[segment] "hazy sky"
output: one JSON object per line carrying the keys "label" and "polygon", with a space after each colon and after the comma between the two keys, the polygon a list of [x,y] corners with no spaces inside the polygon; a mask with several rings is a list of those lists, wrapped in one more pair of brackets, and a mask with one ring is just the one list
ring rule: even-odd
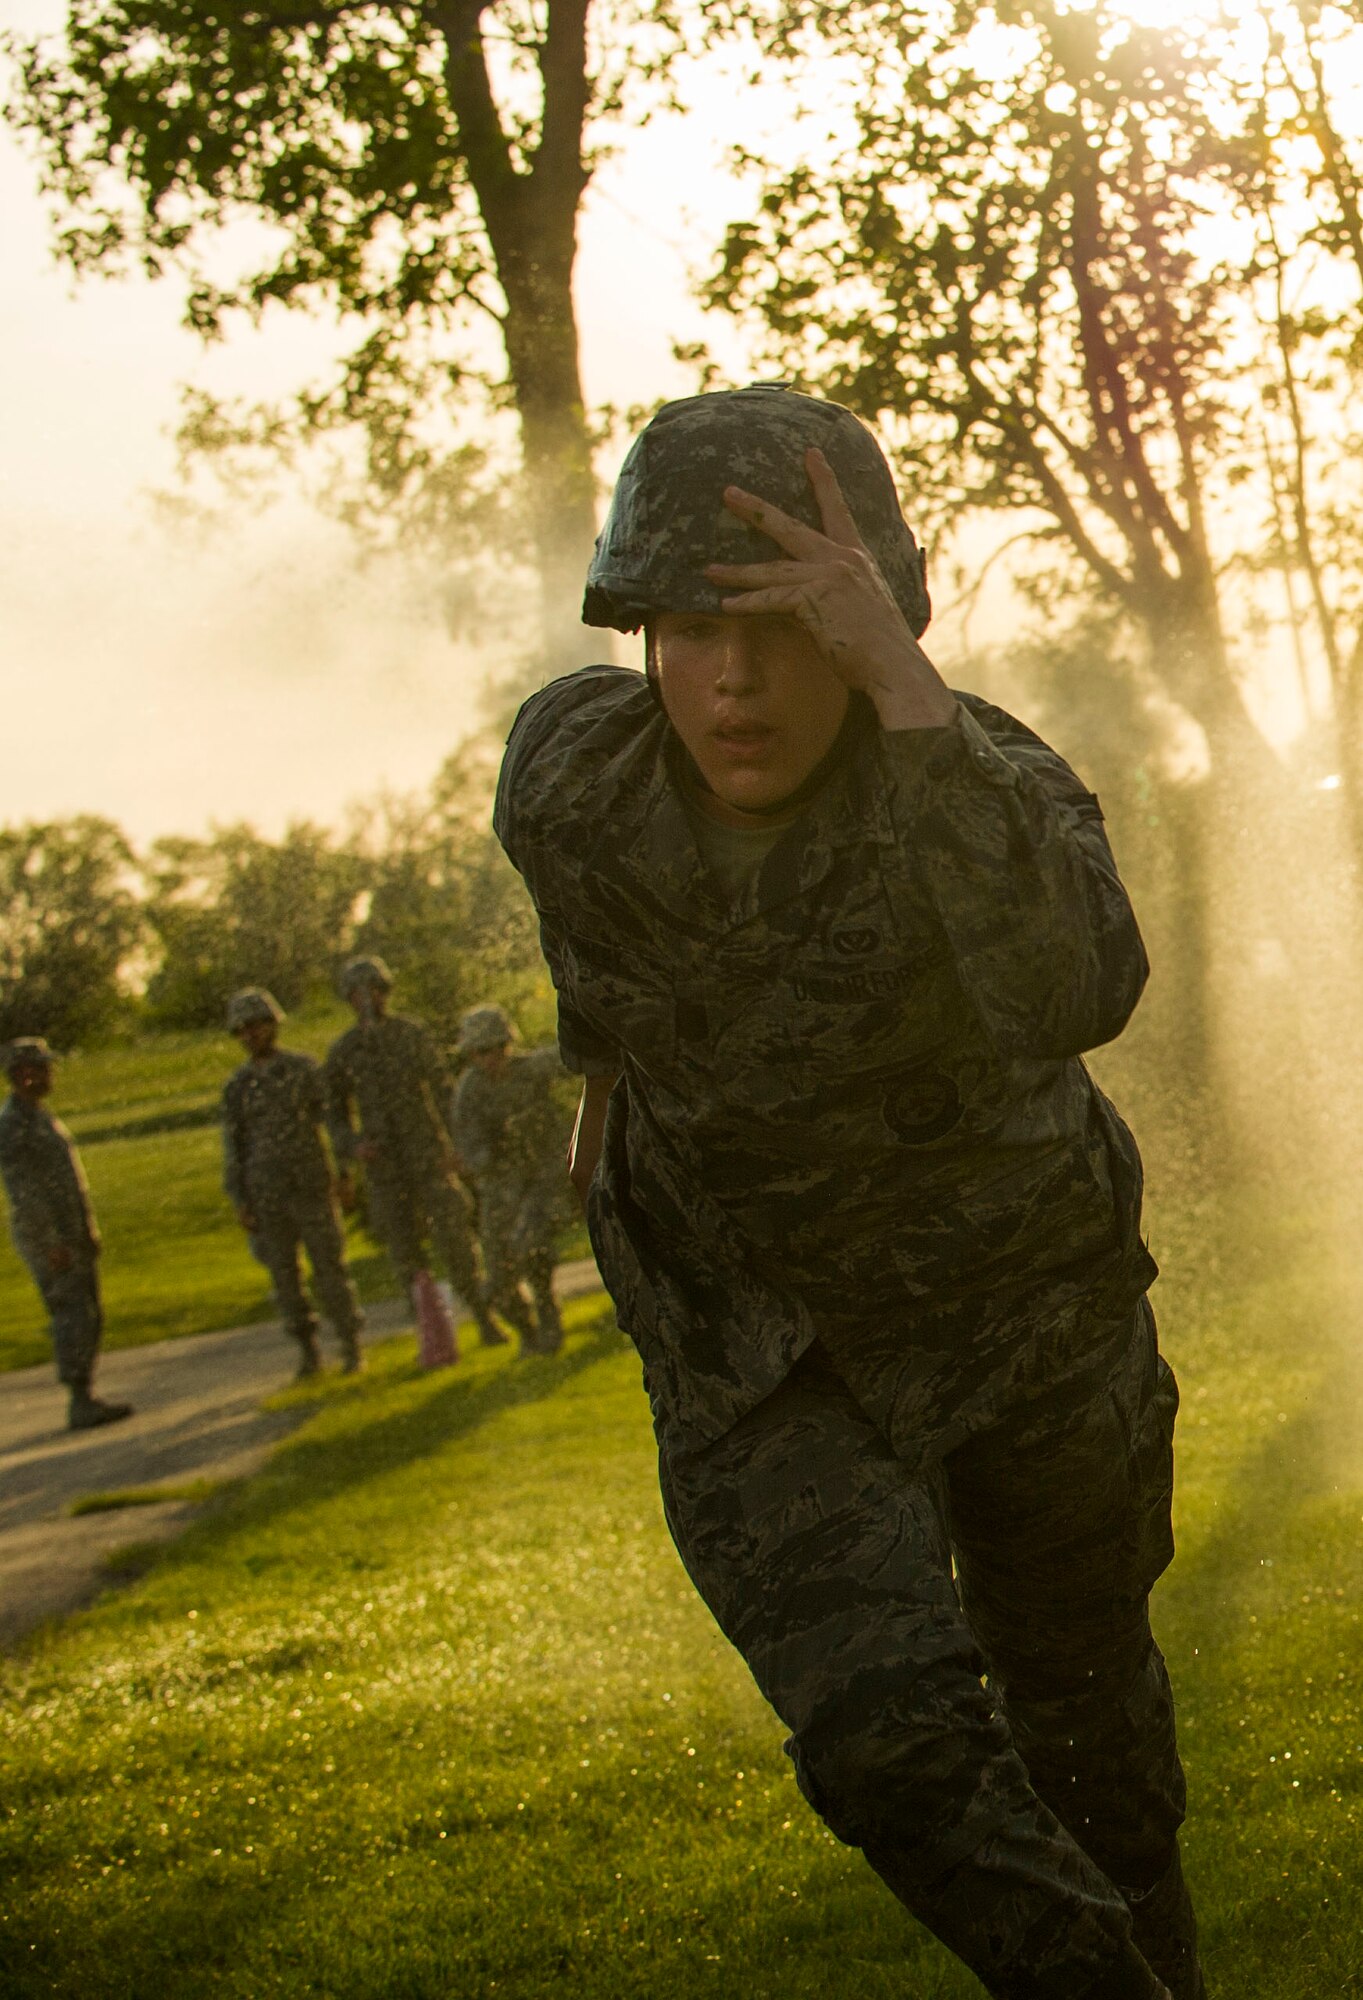
{"label": "hazy sky", "polygon": [[[210,820],[246,817],[271,832],[296,815],[334,820],[353,797],[423,784],[475,720],[481,663],[453,645],[422,603],[408,601],[395,574],[361,569],[346,536],[299,505],[201,540],[166,527],[150,496],[172,485],[178,383],[192,378],[259,395],[326,354],[325,336],[293,317],[206,360],[198,342],[180,328],[178,287],[135,280],[75,282],[54,264],[32,164],[12,136],[0,131],[0,210],[7,222],[0,264],[0,379],[6,388],[0,493],[0,585],[4,606],[3,688],[10,722],[1,821],[96,810],[118,819],[137,840],[164,830],[199,832]],[[586,204],[578,278],[588,396],[628,403],[692,387],[670,358],[671,338],[697,336],[703,321],[687,295],[686,251],[699,266],[726,205],[718,134],[704,119],[658,121],[603,171]],[[59,25],[65,9],[53,0],[0,0],[0,25],[23,29]]]}

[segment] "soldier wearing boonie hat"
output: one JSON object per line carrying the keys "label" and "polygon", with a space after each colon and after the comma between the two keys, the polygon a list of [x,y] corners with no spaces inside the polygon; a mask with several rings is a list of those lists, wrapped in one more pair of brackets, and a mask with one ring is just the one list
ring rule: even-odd
{"label": "soldier wearing boonie hat", "polygon": [[343,1373],[360,1369],[363,1316],[346,1261],[344,1238],[335,1197],[335,1176],[325,1137],[327,1102],[321,1067],[312,1057],[276,1045],[284,1011],[268,990],[250,986],[233,994],[227,1004],[227,1026],[246,1049],[246,1058],[225,1084],[222,1100],[224,1185],[255,1256],[270,1274],[285,1329],[300,1348],[299,1377],[315,1374],[320,1366],[317,1316],[301,1275],[300,1250],[307,1249],[314,1284],[340,1347]]}
{"label": "soldier wearing boonie hat", "polygon": [[595,666],[553,682],[524,705],[508,739],[494,822],[535,903],[556,988],[563,1061],[586,1078],[573,1159],[601,1272],[645,1364],[668,1524],[693,1580],[785,1723],[800,1788],[823,1819],[996,1994],[1014,2000],[1197,2000],[1204,1990],[1176,1840],[1185,1805],[1168,1681],[1147,1620],[1147,1593],[1168,1561],[1175,1384],[1155,1342],[1135,1143],[1078,1058],[1122,1030],[1146,980],[1146,956],[1092,796],[1050,747],[1001,709],[946,687],[917,641],[930,615],[921,561],[875,439],[851,411],[769,384],[666,404],[630,447],[587,578],[585,621],[645,633],[647,675]]}
{"label": "soldier wearing boonie hat", "polygon": [[523,1050],[510,1017],[500,1005],[486,1004],[468,1010],[461,1019],[456,1048],[469,1060],[455,1091],[452,1124],[458,1151],[477,1186],[479,1222],[490,1306],[519,1331],[523,1353],[555,1353],[562,1343],[563,1329],[553,1288],[555,1236],[563,1215],[565,1129],[553,1087],[566,1074],[554,1048]]}
{"label": "soldier wearing boonie hat", "polygon": [[325,1064],[331,1138],[341,1175],[342,1205],[354,1200],[354,1163],[364,1166],[373,1222],[405,1292],[428,1264],[427,1241],[433,1242],[454,1287],[471,1312],[483,1345],[504,1345],[507,1338],[489,1313],[472,1224],[471,1204],[457,1176],[458,1165],[448,1123],[452,1079],[429,1031],[420,1021],[388,1011],[393,976],[383,959],[364,955],[348,962],[337,985],[356,1013],[356,1025],[332,1043]]}
{"label": "soldier wearing boonie hat", "polygon": [[98,1268],[101,1245],[83,1167],[69,1131],[41,1103],[51,1088],[55,1054],[42,1037],[23,1036],[7,1044],[3,1057],[12,1092],[0,1113],[0,1173],[8,1196],[12,1237],[39,1290],[47,1310],[58,1376],[69,1392],[68,1425],[73,1430],[91,1429],[121,1420],[132,1413],[128,1403],[106,1401],[93,1394],[92,1381],[104,1322]]}

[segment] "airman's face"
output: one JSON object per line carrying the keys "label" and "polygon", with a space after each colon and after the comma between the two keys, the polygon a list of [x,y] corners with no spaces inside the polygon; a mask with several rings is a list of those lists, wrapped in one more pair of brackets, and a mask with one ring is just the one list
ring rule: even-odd
{"label": "airman's face", "polygon": [[506,1064],[507,1056],[507,1045],[501,1044],[491,1048],[482,1049],[472,1052],[470,1059],[478,1068],[490,1075],[498,1074]]}
{"label": "airman's face", "polygon": [[651,621],[653,667],[664,709],[711,791],[702,804],[717,818],[738,825],[794,793],[834,746],[850,700],[847,687],[828,667],[805,629],[785,616],[663,613]]}
{"label": "airman's face", "polygon": [[388,991],[375,981],[363,980],[351,987],[348,998],[358,1021],[362,1024],[381,1019],[387,1011],[388,1001]]}
{"label": "airman's face", "polygon": [[261,1019],[248,1022],[235,1031],[237,1038],[252,1058],[259,1059],[267,1055],[274,1046],[278,1036],[278,1024],[272,1020]]}
{"label": "airman's face", "polygon": [[11,1081],[15,1093],[21,1097],[36,1101],[50,1094],[53,1083],[53,1064],[42,1061],[20,1061],[11,1073]]}

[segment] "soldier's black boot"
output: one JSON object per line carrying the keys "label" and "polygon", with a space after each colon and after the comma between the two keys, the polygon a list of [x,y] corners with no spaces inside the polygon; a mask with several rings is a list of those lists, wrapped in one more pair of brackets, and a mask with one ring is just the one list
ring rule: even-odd
{"label": "soldier's black boot", "polygon": [[339,1336],[341,1356],[341,1372],[346,1375],[353,1375],[363,1371],[364,1361],[358,1331],[352,1330]]}
{"label": "soldier's black boot", "polygon": [[133,1413],[131,1404],[105,1401],[91,1394],[87,1386],[73,1386],[70,1393],[68,1428],[73,1431],[81,1431],[100,1427],[128,1418]]}
{"label": "soldier's black boot", "polygon": [[295,1331],[293,1336],[300,1348],[300,1360],[295,1375],[296,1382],[306,1380],[316,1375],[321,1367],[321,1359],[315,1326]]}
{"label": "soldier's black boot", "polygon": [[552,1286],[552,1278],[531,1283],[538,1324],[535,1351],[546,1354],[554,1354],[562,1347],[564,1330]]}
{"label": "soldier's black boot", "polygon": [[1142,1894],[1123,1892],[1132,1916],[1134,1941],[1144,1958],[1169,1990],[1173,2000],[1206,2000],[1206,1989],[1197,1951],[1197,1924],[1191,1900],[1183,1875],[1177,1846],[1172,1861],[1154,1885]]}
{"label": "soldier's black boot", "polygon": [[496,1323],[485,1307],[479,1314],[474,1314],[481,1346],[496,1347],[509,1344],[509,1338]]}
{"label": "soldier's black boot", "polygon": [[495,1298],[496,1309],[502,1318],[513,1327],[519,1339],[519,1351],[522,1355],[537,1352],[537,1325],[528,1301],[518,1285],[509,1286]]}

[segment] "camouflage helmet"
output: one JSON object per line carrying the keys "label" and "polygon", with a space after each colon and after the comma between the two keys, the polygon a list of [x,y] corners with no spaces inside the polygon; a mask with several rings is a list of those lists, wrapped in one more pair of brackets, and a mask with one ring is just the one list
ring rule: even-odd
{"label": "camouflage helmet", "polygon": [[719,613],[722,591],[703,576],[705,564],[766,562],[778,553],[769,537],[741,522],[722,502],[725,486],[736,483],[813,527],[821,523],[803,460],[807,448],[818,446],[834,472],[867,546],[916,636],[931,618],[923,555],[904,521],[890,468],[872,434],[849,407],[801,394],[781,384],[757,383],[740,390],[708,393],[664,404],[636,439],[624,461],[587,576],[583,623],[634,632],[653,611]]}
{"label": "camouflage helmet", "polygon": [[228,1001],[226,1017],[229,1032],[236,1033],[250,1024],[265,1022],[280,1023],[285,1019],[284,1011],[268,990],[256,987],[248,987],[235,992]]}
{"label": "camouflage helmet", "polygon": [[458,1033],[457,1048],[460,1053],[472,1055],[506,1046],[516,1039],[516,1031],[507,1013],[499,1005],[487,1004],[470,1009],[462,1016]]}
{"label": "camouflage helmet", "polygon": [[357,957],[348,962],[341,973],[338,984],[341,997],[348,999],[357,988],[363,985],[375,985],[386,991],[392,990],[394,982],[393,975],[383,959],[376,956]]}
{"label": "camouflage helmet", "polygon": [[23,1036],[12,1040],[4,1050],[4,1068],[11,1078],[21,1066],[52,1066],[59,1059],[43,1037]]}

